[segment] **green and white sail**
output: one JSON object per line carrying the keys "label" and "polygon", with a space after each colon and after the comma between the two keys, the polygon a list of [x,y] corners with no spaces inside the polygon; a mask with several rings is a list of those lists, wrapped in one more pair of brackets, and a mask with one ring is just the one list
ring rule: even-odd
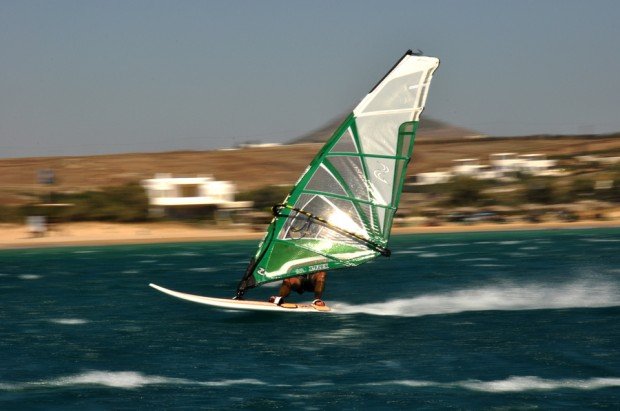
{"label": "green and white sail", "polygon": [[247,289],[263,283],[324,270],[330,270],[359,265],[381,255],[390,255],[387,246],[393,220],[400,198],[408,164],[412,155],[415,135],[420,115],[424,108],[432,76],[439,64],[438,58],[415,55],[409,50],[359,104],[340,126],[309,165],[283,203],[274,207],[274,217],[238,288],[239,297]]}

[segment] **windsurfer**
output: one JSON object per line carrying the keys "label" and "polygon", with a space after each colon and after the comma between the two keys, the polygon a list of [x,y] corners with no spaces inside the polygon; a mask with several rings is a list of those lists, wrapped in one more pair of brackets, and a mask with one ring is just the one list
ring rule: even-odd
{"label": "windsurfer", "polygon": [[283,303],[285,299],[293,290],[302,295],[305,291],[314,292],[314,299],[313,304],[319,306],[325,306],[325,303],[321,300],[324,289],[327,273],[324,271],[320,271],[315,273],[294,277],[284,279],[279,291],[279,296],[274,296],[270,297],[269,301],[279,305]]}

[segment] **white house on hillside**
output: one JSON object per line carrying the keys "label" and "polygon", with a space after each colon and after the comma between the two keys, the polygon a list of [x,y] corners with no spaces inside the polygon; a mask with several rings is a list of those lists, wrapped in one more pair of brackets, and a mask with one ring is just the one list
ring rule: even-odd
{"label": "white house on hillside", "polygon": [[509,175],[520,171],[521,164],[522,160],[518,158],[515,153],[494,153],[490,154],[489,158],[491,166],[501,175]]}
{"label": "white house on hillside", "polygon": [[464,158],[462,159],[457,159],[453,160],[452,170],[454,174],[464,176],[472,176],[476,175],[480,167],[479,160],[476,158]]}
{"label": "white house on hillside", "polygon": [[548,160],[544,154],[525,154],[519,156],[520,161],[521,159],[520,170],[524,173],[537,176],[549,176],[558,175],[555,169],[557,162],[556,160]]}
{"label": "white house on hillside", "polygon": [[453,173],[448,171],[437,171],[433,172],[427,172],[419,173],[414,176],[414,180],[413,185],[425,185],[444,184],[450,181],[453,177]]}
{"label": "white house on hillside", "polygon": [[494,179],[498,177],[498,175],[494,169],[488,165],[484,165],[479,163],[478,159],[474,158],[467,158],[463,159],[459,159],[453,160],[453,164],[452,169],[454,175],[461,176],[466,176],[478,179]]}
{"label": "white house on hillside", "polygon": [[230,210],[251,208],[252,201],[235,201],[236,186],[232,183],[227,181],[218,181],[209,176],[195,177],[173,177],[169,174],[157,174],[155,178],[143,180],[142,184],[146,189],[152,211],[157,214],[177,216],[196,215],[205,210],[212,210],[225,209]]}
{"label": "white house on hillside", "polygon": [[500,179],[506,181],[512,181],[518,172],[535,176],[560,176],[566,174],[562,171],[557,169],[557,161],[547,159],[544,154],[530,154],[518,155],[515,153],[494,153],[489,155],[490,165],[484,164],[480,164],[478,158],[466,158],[453,160],[453,164],[450,171],[440,171],[420,173],[416,174],[414,185],[426,185],[447,183],[451,178],[458,176],[466,176],[477,179],[484,180]]}

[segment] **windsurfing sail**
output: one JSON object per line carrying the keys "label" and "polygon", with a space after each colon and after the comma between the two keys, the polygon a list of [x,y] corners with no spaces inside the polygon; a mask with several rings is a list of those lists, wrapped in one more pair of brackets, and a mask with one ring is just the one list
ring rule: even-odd
{"label": "windsurfing sail", "polygon": [[267,231],[238,286],[237,297],[241,297],[246,289],[268,282],[319,271],[357,266],[380,255],[389,256],[390,252],[387,247],[394,216],[398,206],[406,173],[406,168],[412,156],[415,134],[426,100],[432,76],[439,64],[438,58],[416,55],[409,50],[354,109],[312,161],[281,205],[273,206],[274,216]]}

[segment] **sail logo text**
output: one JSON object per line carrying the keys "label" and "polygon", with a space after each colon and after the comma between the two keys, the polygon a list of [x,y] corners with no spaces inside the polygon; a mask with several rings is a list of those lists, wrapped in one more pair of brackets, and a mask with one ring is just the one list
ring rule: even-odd
{"label": "sail logo text", "polygon": [[317,271],[326,270],[329,268],[327,263],[323,263],[325,264],[320,264],[312,266],[309,266],[308,269],[310,271]]}

